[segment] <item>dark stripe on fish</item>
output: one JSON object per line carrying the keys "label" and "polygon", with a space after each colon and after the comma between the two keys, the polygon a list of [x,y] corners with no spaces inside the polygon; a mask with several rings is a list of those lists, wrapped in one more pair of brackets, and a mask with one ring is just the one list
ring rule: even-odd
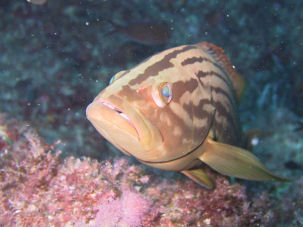
{"label": "dark stripe on fish", "polygon": [[[222,66],[220,65],[208,58],[202,57],[191,57],[193,58],[188,58],[184,60],[181,64],[183,66],[184,66],[196,63],[197,62],[202,63],[204,61],[211,63],[212,65],[218,69],[223,73],[225,77],[229,78],[229,77],[224,69],[224,68],[220,67]],[[233,87],[230,81],[227,81],[225,80],[228,85],[228,86]],[[219,77],[223,79],[223,77],[221,76]],[[216,73],[218,76],[220,75]]]}
{"label": "dark stripe on fish", "polygon": [[[232,107],[235,112],[237,109],[237,103],[233,102],[236,100],[233,87],[232,87],[231,83],[227,79],[223,77],[219,74],[215,72],[212,71],[208,72],[199,71],[196,75],[199,79],[199,82],[200,80],[202,86],[206,86],[203,83],[203,79],[200,79],[209,75],[213,75],[223,80],[230,90],[230,93],[228,93],[219,86],[215,87],[211,86],[211,88],[215,90],[218,93],[220,93],[227,97],[227,98],[231,104]],[[233,96],[231,99],[230,94],[233,94]]]}
{"label": "dark stripe on fish", "polygon": [[196,75],[199,79],[202,78],[209,76],[215,76],[219,78],[223,81],[224,81],[225,85],[226,83],[227,85],[232,92],[234,92],[234,90],[231,83],[227,78],[216,72],[212,71],[205,72],[201,70],[197,72]]}
{"label": "dark stripe on fish", "polygon": [[[179,157],[169,160],[155,162],[151,161],[145,161],[141,159],[136,158],[140,161],[146,163],[165,163],[178,160],[179,159],[183,158],[191,154],[196,151],[196,149],[200,147],[200,146],[204,141],[207,137],[207,136],[205,138],[201,138],[202,140],[200,144],[199,144],[194,148],[187,153]],[[207,129],[207,133],[205,134],[208,135],[214,121],[216,111],[214,111],[212,116],[211,117],[209,127]],[[208,114],[209,116],[209,113]]]}
{"label": "dark stripe on fish", "polygon": [[229,102],[231,107],[232,107],[234,112],[238,111],[237,110],[237,106],[235,102],[234,103],[235,99],[232,99],[229,94],[230,93],[228,93],[223,89],[220,87],[212,87],[214,86],[211,87],[213,92],[214,90],[217,94],[221,94],[227,98],[228,102]]}
{"label": "dark stripe on fish", "polygon": [[183,62],[181,62],[182,67],[183,66],[184,66],[196,63],[197,62],[201,63],[201,62],[205,61],[209,62],[213,62],[209,59],[204,57],[193,57],[185,59]]}
{"label": "dark stripe on fish", "polygon": [[[238,125],[235,118],[231,113],[227,111],[220,101],[214,101],[214,105],[216,109],[216,114],[218,114],[220,119],[220,116],[226,118],[227,122],[229,122],[230,123],[232,127],[231,130],[233,130],[233,133],[230,132],[229,129],[226,128],[226,126],[222,126],[219,122],[216,121],[216,117],[214,124],[215,124],[215,128],[216,130],[218,126],[221,126],[221,130],[226,130],[228,131],[228,134],[233,135],[238,135],[235,137],[240,138],[239,132],[242,131],[237,127]],[[223,131],[221,131],[222,134]]]}
{"label": "dark stripe on fish", "polygon": [[197,47],[193,45],[188,45],[179,50],[175,50],[164,56],[164,58],[157,62],[147,67],[143,73],[138,75],[137,77],[129,82],[130,85],[140,84],[142,82],[148,77],[152,76],[156,76],[162,71],[169,68],[175,67],[175,65],[170,62],[170,60],[177,57],[178,55],[179,54],[187,51],[192,49],[196,49]]}
{"label": "dark stripe on fish", "polygon": [[213,105],[212,101],[208,99],[202,99],[200,100],[198,105],[193,107],[193,111],[195,114],[194,116],[200,119],[204,119],[209,117],[210,113],[209,111],[205,111],[203,107],[206,105]]}
{"label": "dark stripe on fish", "polygon": [[181,64],[183,66],[184,66],[196,63],[196,62],[203,63],[201,62],[205,61],[210,63],[221,71],[225,74],[226,74],[224,69],[217,63],[208,58],[202,57],[191,57],[193,58],[188,58],[184,60]]}
{"label": "dark stripe on fish", "polygon": [[173,84],[173,89],[172,87],[173,93],[173,101],[177,103],[178,103],[180,99],[184,93],[188,92],[192,93],[198,86],[198,82],[197,79],[192,79],[188,81],[178,81],[174,83]]}

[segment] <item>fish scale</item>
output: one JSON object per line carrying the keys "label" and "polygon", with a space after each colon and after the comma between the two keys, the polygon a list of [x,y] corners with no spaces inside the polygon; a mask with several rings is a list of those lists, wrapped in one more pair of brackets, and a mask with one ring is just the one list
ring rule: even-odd
{"label": "fish scale", "polygon": [[222,174],[252,180],[275,180],[286,181],[286,179],[273,174],[250,152],[242,148],[243,140],[242,132],[238,117],[238,103],[244,88],[244,81],[235,69],[221,48],[206,42],[193,45],[185,45],[169,49],[150,57],[133,68],[116,74],[111,80],[110,84],[101,92],[87,108],[86,113],[89,120],[98,131],[102,135],[124,153],[135,157],[141,162],[147,165],[164,170],[179,171],[206,188],[213,188],[214,184],[204,171],[204,164]]}

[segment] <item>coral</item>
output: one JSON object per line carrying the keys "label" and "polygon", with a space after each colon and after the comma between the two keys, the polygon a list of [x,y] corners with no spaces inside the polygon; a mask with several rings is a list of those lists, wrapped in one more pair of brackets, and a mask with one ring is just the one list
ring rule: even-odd
{"label": "coral", "polygon": [[[140,224],[140,215],[145,213],[151,203],[133,189],[133,191],[128,190],[122,190],[116,182],[122,173],[122,167],[125,168],[127,164],[125,160],[117,160],[113,166],[110,162],[99,163],[88,158],[78,159],[71,157],[62,162],[59,157],[59,152],[52,154],[54,148],[46,144],[37,136],[33,130],[28,129],[19,131],[20,135],[18,139],[1,151],[0,168],[1,166],[0,185],[1,204],[0,209],[1,216],[0,219],[0,225],[19,226],[61,225],[65,224],[74,225],[77,223],[83,223],[87,224],[97,216],[98,221],[102,220],[102,213],[109,211],[104,204],[108,203],[113,200],[120,204],[115,207],[115,212],[120,213],[124,218],[121,220],[128,223],[132,226]],[[120,184],[126,188],[131,182],[132,178],[128,179],[122,177]],[[133,176],[138,175],[133,171],[137,171],[135,167],[130,167],[124,173]],[[2,134],[7,135],[11,130],[10,126],[6,125],[2,125]],[[138,208],[132,210],[128,209],[131,205]],[[134,178],[133,180],[138,183],[140,179]],[[17,128],[24,129],[20,123]]]}
{"label": "coral", "polygon": [[144,217],[151,208],[151,202],[143,197],[142,195],[137,192],[128,189],[124,189],[122,194],[120,198],[112,199],[108,199],[107,201],[103,201],[98,208],[98,212],[96,216],[95,222],[93,226],[101,226],[99,225],[108,226],[130,226],[134,227],[141,226]]}
{"label": "coral", "polygon": [[264,208],[269,209],[270,204],[264,195],[259,202],[249,204],[244,187],[237,184],[232,184],[224,177],[207,170],[216,180],[217,188],[212,191],[205,190],[190,180],[184,178],[177,180],[158,177],[144,170],[140,166],[131,164],[126,158],[117,158],[100,162],[87,158],[78,159],[71,156],[62,161],[59,156],[60,152],[56,150],[56,145],[47,145],[29,126],[0,117],[1,141],[7,141],[1,150],[0,169],[0,194],[1,198],[0,209],[0,225],[11,226],[122,226],[130,227],[149,226],[253,226],[259,224],[266,224],[273,220],[274,216],[264,212]]}
{"label": "coral", "polygon": [[303,189],[302,191],[303,183],[303,178],[302,176],[293,182],[293,186],[286,192],[283,192],[281,196],[282,196],[282,201],[275,201],[275,205],[274,210],[277,214],[278,219],[277,222],[279,227],[286,226],[282,224],[285,223],[289,223],[289,225],[294,226],[303,226]]}

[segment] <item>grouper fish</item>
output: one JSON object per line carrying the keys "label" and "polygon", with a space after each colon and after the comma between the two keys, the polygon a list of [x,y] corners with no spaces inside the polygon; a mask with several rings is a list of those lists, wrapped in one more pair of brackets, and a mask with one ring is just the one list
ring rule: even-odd
{"label": "grouper fish", "polygon": [[205,165],[224,175],[251,180],[272,180],[285,181],[286,179],[273,174],[261,163],[255,155],[243,148],[244,138],[239,122],[237,105],[244,88],[244,81],[221,48],[207,42],[203,42],[193,45],[185,45],[169,49],[150,57],[131,69],[119,72],[112,77],[109,84],[93,101],[86,109],[86,116],[99,133],[126,155],[131,155],[144,164],[163,170],[179,171],[206,188],[210,189],[215,186],[213,180],[208,177],[205,171]]}

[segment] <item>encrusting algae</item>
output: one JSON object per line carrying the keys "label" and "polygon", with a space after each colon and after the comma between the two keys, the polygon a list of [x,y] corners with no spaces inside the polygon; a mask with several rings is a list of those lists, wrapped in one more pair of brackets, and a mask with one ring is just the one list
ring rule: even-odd
{"label": "encrusting algae", "polygon": [[80,160],[73,157],[67,157],[64,161],[60,159],[59,153],[52,154],[57,151],[56,147],[47,144],[35,133],[33,129],[20,122],[5,118],[0,114],[0,207],[0,226],[86,226],[90,227],[101,226],[128,226],[137,227],[144,226],[148,227],[159,226],[187,226],[190,222],[192,226],[205,226],[205,222],[213,226],[254,226],[271,221],[264,217],[268,208],[266,196],[260,204],[260,197],[249,203],[245,191],[245,187],[238,184],[231,185],[225,177],[216,175],[216,183],[218,187],[212,191],[207,191],[192,182],[185,180],[168,179],[154,177],[152,173],[148,173],[138,165],[132,165],[124,158],[117,158],[101,162],[85,157]]}

